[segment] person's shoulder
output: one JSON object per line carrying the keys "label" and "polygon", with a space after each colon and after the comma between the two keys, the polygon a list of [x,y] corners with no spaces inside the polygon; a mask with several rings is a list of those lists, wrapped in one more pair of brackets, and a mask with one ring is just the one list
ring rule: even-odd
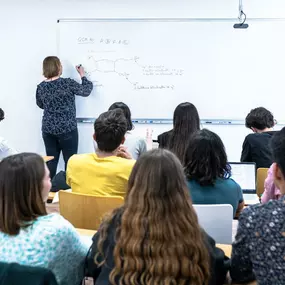
{"label": "person's shoulder", "polygon": [[131,142],[138,143],[142,143],[146,142],[145,138],[141,137],[143,136],[136,135],[131,132],[127,132],[125,136],[126,140],[126,141]]}
{"label": "person's shoulder", "polygon": [[197,180],[191,179],[187,179],[187,184],[189,189],[193,191],[199,189],[201,189],[203,186],[200,185],[199,182],[195,181]]}
{"label": "person's shoulder", "polygon": [[127,159],[119,157],[118,156],[118,160],[117,160],[120,164],[121,165],[126,168],[133,168],[133,167],[136,162],[136,160],[132,159]]}
{"label": "person's shoulder", "polygon": [[270,138],[277,132],[275,131],[268,131],[268,132],[252,133],[248,134],[245,139],[248,140],[254,140],[262,138]]}
{"label": "person's shoulder", "polygon": [[53,225],[53,227],[55,230],[58,226],[60,228],[63,226],[68,226],[68,228],[71,224],[64,218],[60,215],[56,213],[53,213],[43,216],[37,218],[35,223],[49,225]]}
{"label": "person's shoulder", "polygon": [[44,80],[42,81],[37,85],[37,89],[40,90],[42,90],[47,84],[48,83]]}
{"label": "person's shoulder", "polygon": [[52,213],[44,216],[39,217],[35,222],[35,226],[43,229],[41,231],[43,236],[45,235],[58,236],[56,237],[67,235],[74,229],[70,222],[68,221],[60,215],[56,213]]}
{"label": "person's shoulder", "polygon": [[94,153],[88,153],[86,154],[76,154],[70,157],[69,161],[68,162],[69,165],[81,163],[85,161],[88,161],[93,159]]}
{"label": "person's shoulder", "polygon": [[68,83],[74,82],[75,80],[71,78],[59,77],[61,78],[59,78],[61,82]]}
{"label": "person's shoulder", "polygon": [[272,216],[276,216],[280,211],[284,212],[285,208],[285,198],[282,198],[278,200],[270,200],[269,202],[262,204],[259,203],[245,208],[242,212],[240,218],[241,219],[247,219],[252,220],[254,216],[254,220],[258,223],[259,220],[269,220]]}
{"label": "person's shoulder", "polygon": [[232,178],[228,178],[226,179],[222,179],[224,180],[224,184],[229,185],[227,186],[231,186],[235,188],[241,188],[239,184],[233,179]]}
{"label": "person's shoulder", "polygon": [[159,135],[158,138],[164,138],[170,136],[172,134],[172,130],[168,131],[167,131]]}
{"label": "person's shoulder", "polygon": [[257,133],[252,133],[248,134],[245,138],[245,141],[251,141],[256,139],[258,135]]}

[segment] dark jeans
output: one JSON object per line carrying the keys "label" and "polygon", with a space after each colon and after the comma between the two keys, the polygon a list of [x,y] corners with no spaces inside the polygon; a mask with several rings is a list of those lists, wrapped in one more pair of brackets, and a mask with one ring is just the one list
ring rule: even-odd
{"label": "dark jeans", "polygon": [[78,148],[78,131],[77,129],[73,131],[71,131],[71,132],[59,135],[54,135],[46,133],[42,134],[46,150],[46,155],[48,156],[52,156],[55,158],[47,163],[50,173],[50,177],[53,178],[56,174],[59,159],[61,151],[62,151],[63,156],[65,163],[65,171],[66,169],[67,163],[69,159],[72,155],[77,154]]}

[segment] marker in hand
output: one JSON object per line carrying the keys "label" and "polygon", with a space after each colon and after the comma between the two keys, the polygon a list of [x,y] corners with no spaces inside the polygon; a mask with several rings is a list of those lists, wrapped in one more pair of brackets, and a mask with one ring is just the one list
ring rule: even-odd
{"label": "marker in hand", "polygon": [[80,64],[76,66],[76,69],[80,76],[83,77],[85,76],[84,68],[83,68],[81,64]]}

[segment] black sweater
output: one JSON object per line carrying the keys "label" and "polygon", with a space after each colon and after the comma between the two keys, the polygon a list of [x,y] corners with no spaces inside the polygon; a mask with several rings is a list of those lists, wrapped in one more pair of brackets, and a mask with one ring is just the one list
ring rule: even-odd
{"label": "black sweater", "polygon": [[169,146],[170,139],[172,135],[173,131],[174,130],[170,130],[170,131],[165,132],[159,135],[158,138],[159,148],[168,148]]}
{"label": "black sweater", "polygon": [[269,168],[273,162],[270,147],[270,141],[273,136],[276,133],[273,131],[268,131],[270,132],[257,133],[253,133],[248,135],[245,139],[243,145],[242,153],[241,158],[241,162],[252,162],[256,163],[256,168]]}
{"label": "black sweater", "polygon": [[[93,243],[91,251],[88,257],[88,273],[87,275],[94,278],[94,284],[99,285],[110,285],[109,276],[111,272],[115,265],[114,264],[113,252],[115,247],[115,239],[116,227],[120,224],[120,219],[117,217],[115,217],[108,230],[107,238],[104,244],[104,254],[106,258],[106,262],[102,267],[98,267],[94,262],[94,258],[98,251],[97,244],[99,239],[100,231],[95,234],[93,238]],[[203,231],[205,238],[205,242],[209,252],[211,263],[211,279],[208,285],[220,285],[224,284],[227,272],[230,264],[229,259],[225,256],[223,251],[215,246],[215,241]]]}

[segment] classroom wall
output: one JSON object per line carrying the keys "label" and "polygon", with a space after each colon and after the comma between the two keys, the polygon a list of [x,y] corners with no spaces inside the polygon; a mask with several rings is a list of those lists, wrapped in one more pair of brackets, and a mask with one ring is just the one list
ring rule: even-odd
{"label": "classroom wall", "polygon": [[[6,138],[20,151],[33,151],[44,154],[44,148],[41,136],[41,112],[35,104],[35,95],[36,85],[42,80],[41,73],[41,64],[44,57],[48,55],[56,54],[57,47],[56,30],[56,22],[58,18],[75,18],[136,17],[140,18],[153,17],[191,17],[218,18],[223,17],[230,18],[238,16],[238,0],[146,0],[142,1],[134,0],[33,0],[26,1],[18,0],[0,1],[0,61],[1,65],[0,72],[1,87],[0,92],[0,105],[6,112],[6,120],[0,124],[0,135]],[[244,0],[244,10],[248,17],[285,17],[285,0]],[[248,132],[243,126],[210,126],[212,130],[218,133],[225,142],[230,161],[239,160],[241,148],[244,137]],[[79,152],[87,152],[93,150],[91,137],[93,125],[79,125],[80,139]],[[146,128],[150,127],[154,129],[154,138],[160,133],[172,127],[165,125],[160,126],[156,125],[152,126],[138,125],[134,131],[144,137]]]}

